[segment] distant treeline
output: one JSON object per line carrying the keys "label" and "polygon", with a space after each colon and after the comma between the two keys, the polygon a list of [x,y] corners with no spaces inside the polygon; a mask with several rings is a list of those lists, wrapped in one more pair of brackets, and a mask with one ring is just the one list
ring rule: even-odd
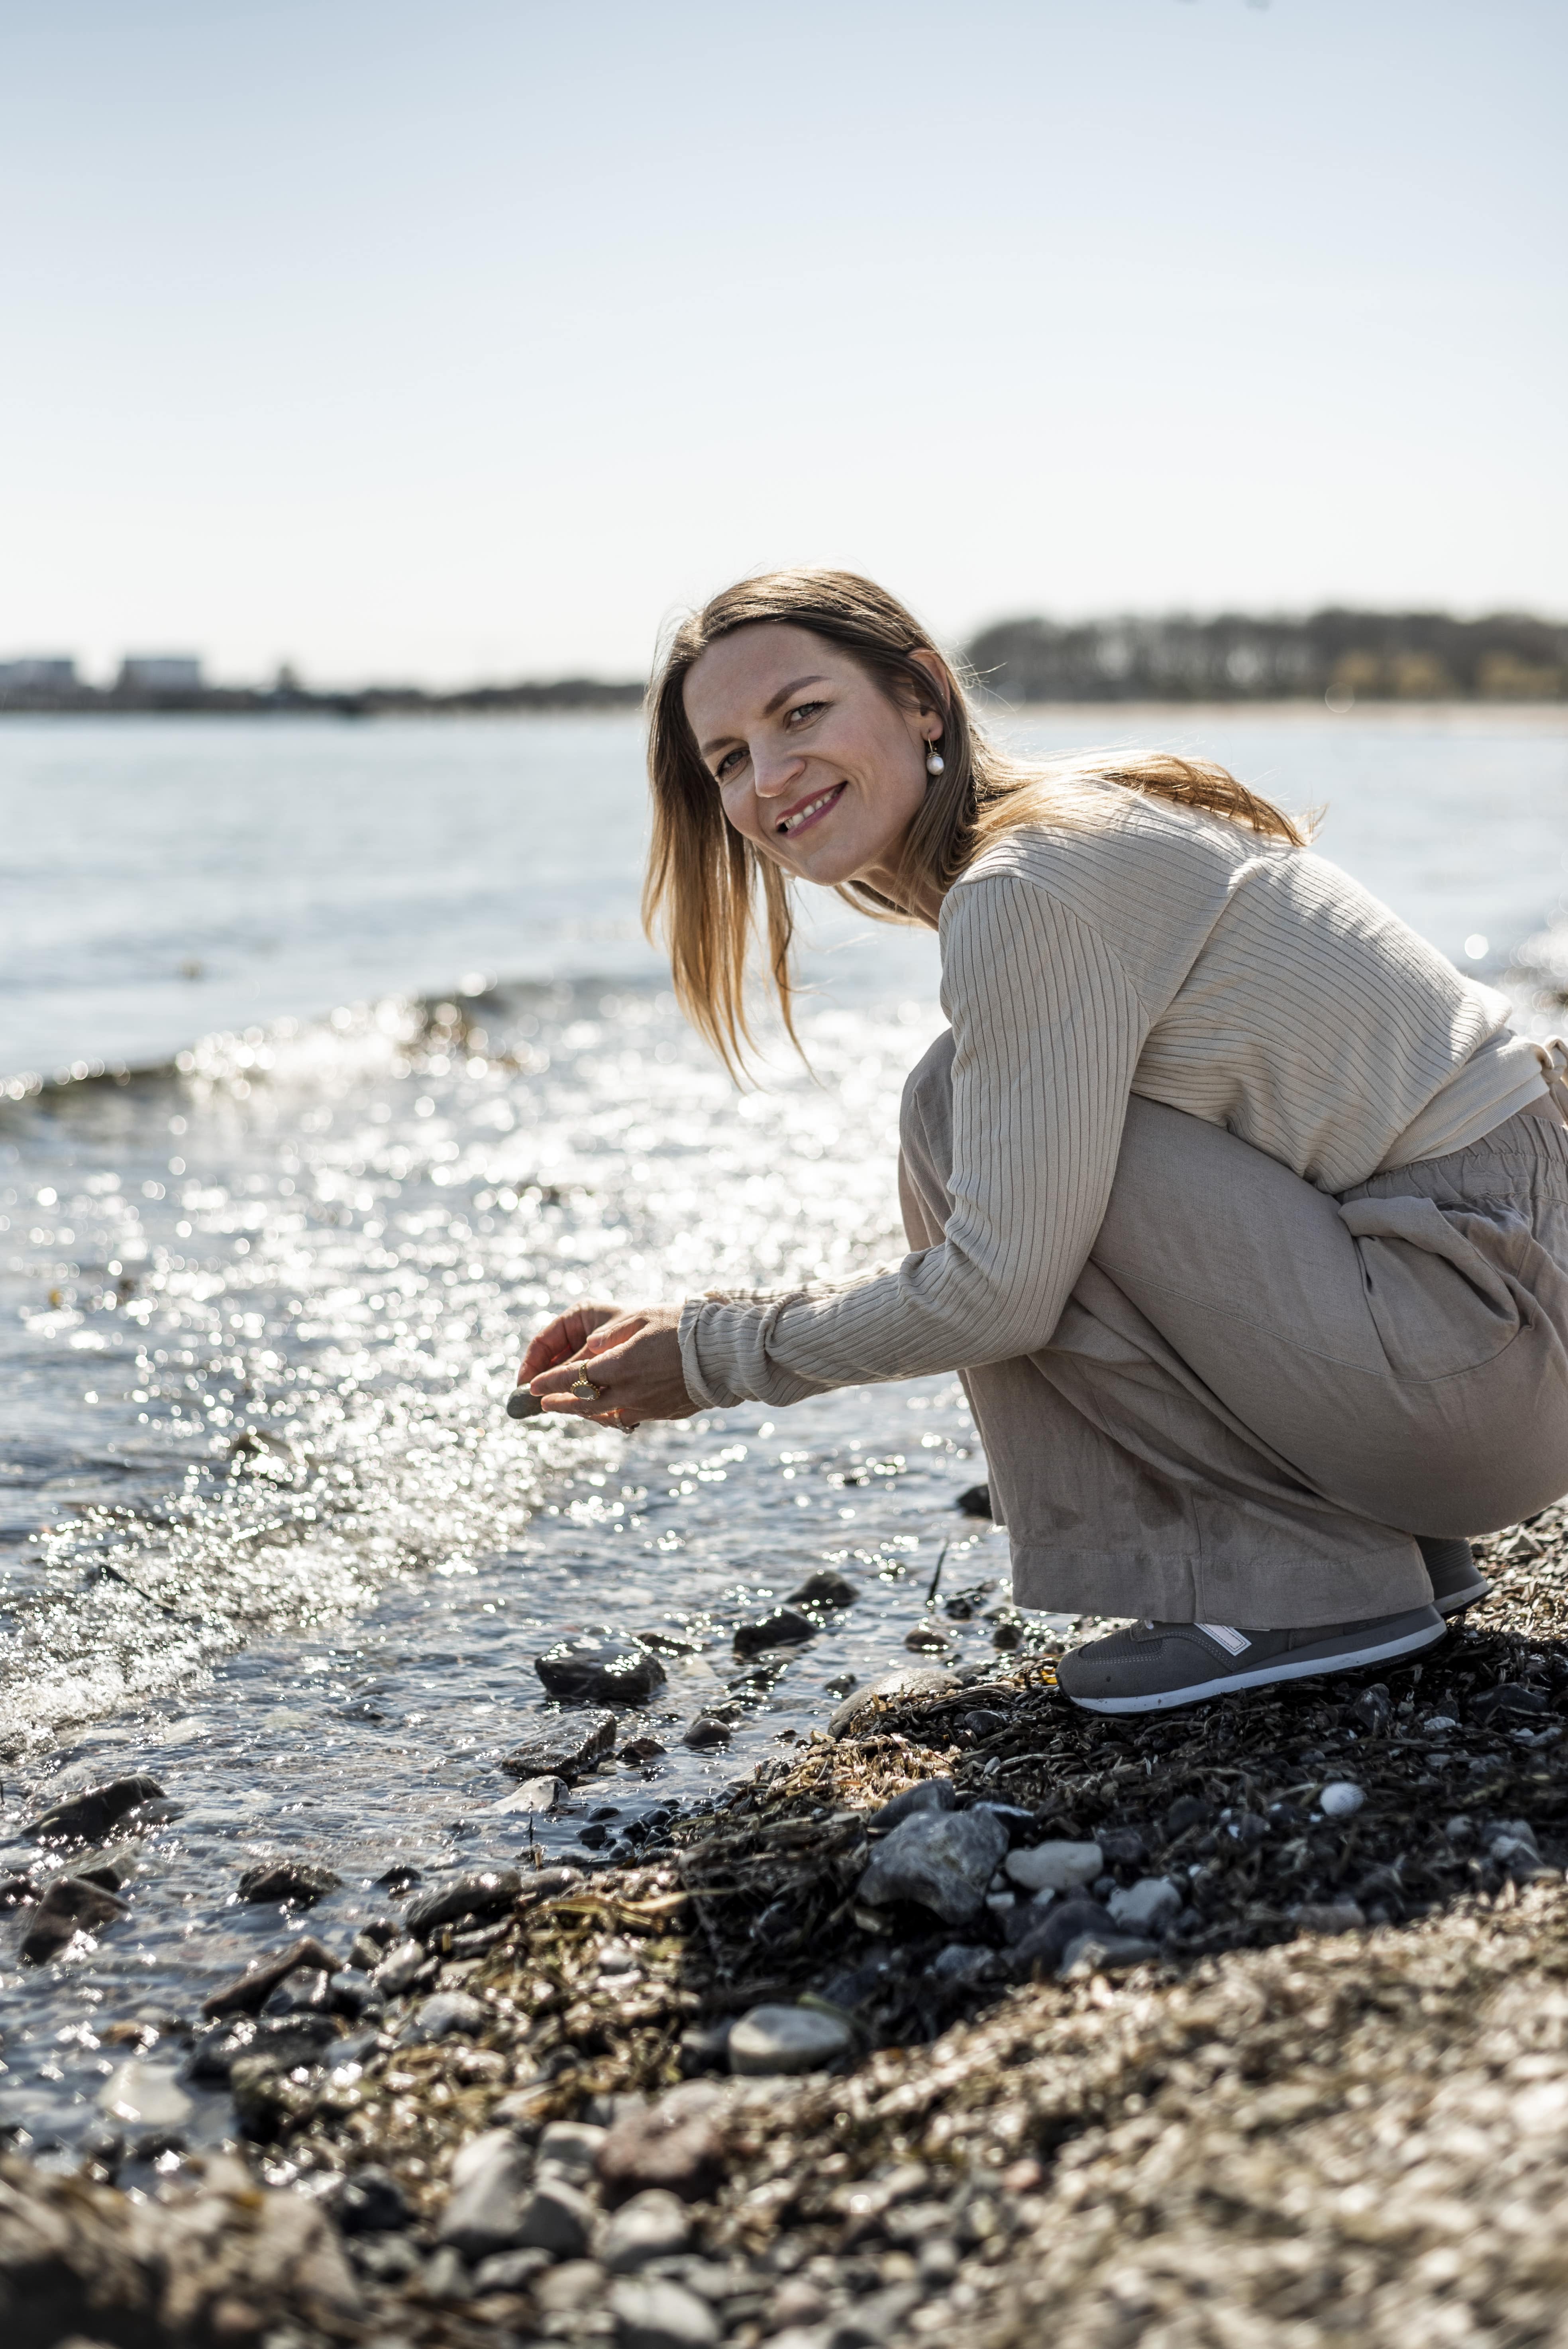
{"label": "distant treeline", "polygon": [[1008,702],[1325,698],[1348,706],[1350,699],[1553,699],[1568,693],[1568,626],[1509,613],[1465,622],[1439,613],[1374,613],[1331,607],[1297,621],[1223,615],[1211,619],[1130,617],[1061,625],[1038,617],[1004,621],[981,631],[965,651],[989,692]]}
{"label": "distant treeline", "polygon": [[613,709],[639,707],[645,688],[641,683],[570,678],[553,681],[478,687],[447,693],[430,692],[413,686],[377,686],[356,690],[314,692],[294,683],[253,688],[197,686],[170,688],[116,686],[100,689],[82,684],[8,686],[0,679],[0,713],[302,715],[319,714],[353,719],[400,715],[449,715]]}

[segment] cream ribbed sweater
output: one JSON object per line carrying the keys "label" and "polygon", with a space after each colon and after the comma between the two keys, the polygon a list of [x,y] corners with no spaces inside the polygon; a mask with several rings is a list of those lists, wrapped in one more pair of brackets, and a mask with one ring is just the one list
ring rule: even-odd
{"label": "cream ribbed sweater", "polygon": [[1059,822],[1016,831],[986,852],[946,895],[940,919],[943,1007],[954,1030],[952,1209],[943,1243],[845,1285],[741,1300],[692,1299],[681,1316],[685,1382],[698,1403],[791,1402],[815,1392],[1007,1360],[1046,1346],[1088,1255],[1108,1204],[1130,1092],[1223,1126],[1331,1194],[1388,1166],[1436,1156],[1477,1139],[1546,1090],[1533,1047],[1506,1031],[1509,1002],[1461,975],[1369,894],[1325,860],[1115,784],[1094,783]]}

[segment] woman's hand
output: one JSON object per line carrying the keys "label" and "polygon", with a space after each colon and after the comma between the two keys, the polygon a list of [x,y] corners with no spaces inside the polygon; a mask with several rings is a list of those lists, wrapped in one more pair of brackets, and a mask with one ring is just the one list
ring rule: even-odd
{"label": "woman's hand", "polygon": [[[584,1303],[553,1320],[530,1342],[518,1382],[528,1383],[546,1412],[593,1419],[628,1432],[644,1420],[684,1418],[697,1410],[685,1386],[678,1339],[680,1307],[625,1309],[605,1303]],[[571,1392],[578,1378],[584,1377],[602,1392],[593,1398]]]}

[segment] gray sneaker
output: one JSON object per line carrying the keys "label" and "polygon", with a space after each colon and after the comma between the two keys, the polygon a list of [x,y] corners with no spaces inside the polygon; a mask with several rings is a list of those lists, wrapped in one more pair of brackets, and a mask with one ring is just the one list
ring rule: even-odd
{"label": "gray sneaker", "polygon": [[1422,1650],[1442,1638],[1446,1627],[1435,1606],[1344,1625],[1286,1630],[1243,1630],[1223,1625],[1145,1622],[1083,1646],[1063,1657],[1057,1670],[1057,1683],[1075,1704],[1100,1713],[1132,1713],[1191,1704],[1242,1690],[1385,1662]]}
{"label": "gray sneaker", "polygon": [[1457,1538],[1416,1537],[1433,1588],[1433,1604],[1445,1618],[1460,1612],[1491,1596],[1494,1586],[1478,1569],[1470,1542]]}

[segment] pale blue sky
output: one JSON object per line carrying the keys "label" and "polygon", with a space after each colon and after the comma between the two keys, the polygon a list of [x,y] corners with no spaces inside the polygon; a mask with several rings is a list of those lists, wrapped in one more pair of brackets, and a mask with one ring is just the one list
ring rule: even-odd
{"label": "pale blue sky", "polygon": [[125,649],[199,648],[219,673],[246,677],[291,657],[315,679],[642,671],[662,619],[743,570],[776,561],[840,561],[876,573],[950,636],[1011,611],[1306,606],[1326,599],[1568,610],[1563,140],[1568,11],[1553,0],[0,0],[0,202],[7,225],[0,336],[0,654],[67,647],[100,669]]}

